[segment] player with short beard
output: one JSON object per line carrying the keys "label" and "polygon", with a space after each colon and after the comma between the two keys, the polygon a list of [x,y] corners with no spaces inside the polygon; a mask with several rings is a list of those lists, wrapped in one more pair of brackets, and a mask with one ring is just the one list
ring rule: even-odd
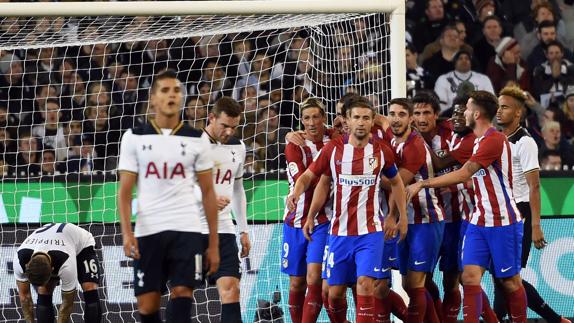
{"label": "player with short beard", "polygon": [[497,98],[488,91],[475,91],[470,94],[465,114],[466,122],[478,138],[475,142],[472,156],[461,168],[445,175],[414,183],[407,188],[409,198],[417,195],[422,188],[437,188],[465,182],[472,178],[476,199],[476,204],[464,238],[463,259],[464,270],[462,276],[464,291],[463,307],[465,322],[478,322],[482,309],[482,289],[479,283],[486,268],[492,268],[496,277],[502,279],[506,296],[513,301],[509,304],[513,322],[526,322],[526,296],[520,275],[520,259],[523,225],[521,216],[515,203],[510,181],[512,177],[512,166],[510,146],[504,135],[496,131],[492,125],[498,106]]}
{"label": "player with short beard", "polygon": [[393,191],[397,198],[398,209],[404,214],[404,201],[402,197],[402,182],[398,176],[392,153],[386,145],[372,139],[370,134],[375,114],[374,108],[364,97],[358,97],[349,102],[347,112],[350,135],[330,142],[322,149],[317,159],[299,179],[292,194],[288,198],[289,207],[294,208],[300,195],[307,190],[312,181],[321,176],[334,182],[334,202],[329,241],[329,254],[327,260],[327,273],[329,286],[329,305],[332,312],[331,321],[336,322],[345,322],[347,307],[345,293],[347,286],[349,273],[355,272],[357,277],[357,322],[373,322],[375,307],[373,296],[373,282],[380,274],[383,248],[380,242],[384,239],[382,223],[379,217],[379,187],[382,173],[390,179]]}
{"label": "player with short beard", "polygon": [[[427,189],[416,196],[408,206],[408,217],[409,227],[406,240],[399,244],[399,259],[400,271],[403,276],[403,284],[410,298],[408,310],[407,322],[420,322],[424,319],[434,323],[439,321],[432,302],[425,287],[426,276],[432,274],[436,264],[444,230],[444,211],[438,200],[438,192],[433,189]],[[399,173],[404,183],[408,184],[414,181],[418,181],[434,177],[431,154],[422,137],[411,126],[413,118],[413,104],[407,99],[394,99],[390,101],[389,112],[389,119],[393,138],[391,142],[398,159]]]}

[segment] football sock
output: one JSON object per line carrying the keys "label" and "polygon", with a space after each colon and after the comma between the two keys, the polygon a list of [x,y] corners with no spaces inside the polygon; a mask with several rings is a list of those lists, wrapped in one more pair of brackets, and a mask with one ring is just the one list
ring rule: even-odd
{"label": "football sock", "polygon": [[289,310],[291,318],[294,323],[301,323],[302,319],[303,307],[305,299],[305,291],[289,291],[289,301],[288,299],[289,306]]}
{"label": "football sock", "polygon": [[221,317],[221,322],[237,323],[241,323],[242,322],[241,317],[241,313],[240,304],[241,303],[238,302],[234,303],[222,304]]}
{"label": "football sock", "polygon": [[38,323],[55,323],[55,314],[54,307],[52,301],[52,295],[46,295],[38,294],[36,310],[36,318]]}
{"label": "football sock", "polygon": [[480,285],[464,285],[463,292],[464,290],[463,306],[463,310],[464,322],[477,323],[479,322],[479,317],[482,310],[482,289]]}
{"label": "football sock", "polygon": [[346,320],[347,308],[347,303],[346,298],[330,298],[329,301],[330,310],[332,315],[331,320],[331,322],[336,323],[344,323],[348,320]]}
{"label": "football sock", "polygon": [[419,288],[409,289],[408,293],[410,300],[408,308],[407,323],[418,323],[423,322],[426,310],[427,305],[426,296],[426,290],[423,286],[423,288]]}
{"label": "football sock", "polygon": [[391,290],[387,298],[387,300],[389,300],[391,304],[391,310],[392,314],[398,318],[400,320],[404,322],[406,319],[408,314],[408,310],[406,305],[402,297],[392,290]]}
{"label": "football sock", "polygon": [[494,312],[495,312],[498,319],[498,320],[503,321],[507,314],[506,300],[505,299],[504,289],[500,281],[496,279],[494,279]]}
{"label": "football sock", "polygon": [[534,311],[547,321],[552,323],[555,322],[561,322],[561,316],[556,313],[542,298],[539,294],[537,290],[531,284],[524,280],[522,282],[526,292],[528,307]]}
{"label": "football sock", "polygon": [[443,316],[442,309],[443,308],[442,301],[440,297],[440,292],[438,288],[438,287],[433,280],[428,280],[425,285],[425,286],[427,290],[430,294],[432,298],[432,303],[434,307],[436,314],[438,317],[438,319],[442,321]]}
{"label": "football sock", "polygon": [[84,318],[84,322],[89,323],[100,323],[101,321],[102,312],[99,297],[97,290],[92,290],[83,293],[84,299],[86,304],[84,313],[83,318]]}
{"label": "football sock", "polygon": [[191,323],[191,318],[192,298],[186,297],[178,297],[169,300],[171,310],[169,311],[167,319],[168,322],[181,323]]}
{"label": "football sock", "polygon": [[446,323],[453,323],[457,322],[461,304],[462,300],[460,291],[457,287],[456,289],[447,291],[445,293],[443,305],[443,321]]}
{"label": "football sock", "polygon": [[425,294],[426,298],[426,303],[427,303],[426,307],[425,316],[425,322],[434,323],[440,323],[440,320],[436,311],[435,304],[433,300],[432,296],[427,290]]}
{"label": "football sock", "polygon": [[373,296],[357,295],[356,314],[356,323],[370,323],[374,321],[375,304]]}
{"label": "football sock", "polygon": [[320,283],[316,285],[307,285],[307,294],[305,298],[304,303],[302,315],[302,323],[312,323],[316,322],[321,310],[322,306],[322,287]]}
{"label": "football sock", "polygon": [[145,315],[140,313],[139,312],[141,323],[162,323],[159,310],[157,312]]}
{"label": "football sock", "polygon": [[508,310],[510,315],[511,322],[516,323],[522,323],[527,321],[527,302],[526,293],[524,288],[521,284],[520,288],[510,293],[506,293],[506,299],[512,301],[507,301]]}
{"label": "football sock", "polygon": [[392,306],[390,297],[387,296],[386,298],[374,298],[375,303],[375,307],[374,322],[381,323],[390,323],[390,315]]}
{"label": "football sock", "polygon": [[490,302],[486,293],[482,289],[482,311],[481,316],[484,320],[487,323],[497,323],[500,321],[499,320],[495,312],[490,305]]}

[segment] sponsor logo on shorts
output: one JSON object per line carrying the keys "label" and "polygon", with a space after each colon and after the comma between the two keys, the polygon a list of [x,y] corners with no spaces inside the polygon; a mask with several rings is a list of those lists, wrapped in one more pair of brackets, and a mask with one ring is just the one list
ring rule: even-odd
{"label": "sponsor logo on shorts", "polygon": [[421,265],[425,263],[426,263],[426,261],[418,262],[420,261],[415,261],[414,264],[416,266]]}
{"label": "sponsor logo on shorts", "polygon": [[138,270],[136,274],[138,282],[137,281],[138,287],[144,287],[144,282],[143,280],[145,273],[140,270]]}
{"label": "sponsor logo on shorts", "polygon": [[371,174],[367,174],[369,175],[340,175],[339,178],[338,183],[339,185],[348,186],[371,186],[375,185],[376,181],[376,176]]}
{"label": "sponsor logo on shorts", "polygon": [[501,272],[504,273],[511,269],[512,267],[511,265],[510,267],[504,268],[501,269]]}

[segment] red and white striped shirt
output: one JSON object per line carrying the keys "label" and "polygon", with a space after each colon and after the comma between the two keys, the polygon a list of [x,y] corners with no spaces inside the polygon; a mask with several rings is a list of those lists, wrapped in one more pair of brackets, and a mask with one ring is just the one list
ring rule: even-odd
{"label": "red and white striped shirt", "polygon": [[[313,142],[306,139],[306,145],[302,147],[291,143],[286,146],[285,153],[287,164],[287,172],[290,189],[289,193],[292,194],[296,181],[313,161],[325,144],[329,142],[331,137],[324,135],[321,141]],[[314,190],[319,179],[317,178],[310,186],[306,192],[302,195],[298,202],[295,211],[290,211],[286,206],[284,220],[287,225],[297,228],[301,228],[305,225],[311,203]],[[326,206],[331,204],[328,200],[325,206],[320,209],[315,219],[316,225],[328,222],[332,213],[331,208]]]}
{"label": "red and white striped shirt", "polygon": [[[452,136],[448,141],[448,150],[451,156],[461,165],[452,166],[452,171],[459,169],[472,156],[474,143],[476,136],[471,130],[469,133],[463,135],[453,132]],[[471,182],[464,182],[456,185],[458,193],[456,194],[457,200],[456,202],[452,202],[452,222],[457,221],[456,215],[458,215],[462,220],[469,221],[475,204],[473,188]],[[448,211],[445,210],[446,213],[448,218]]]}
{"label": "red and white striped shirt", "polygon": [[397,175],[397,171],[392,151],[378,140],[371,140],[364,148],[357,148],[348,143],[348,135],[341,138],[333,139],[322,149],[316,160],[309,168],[316,176],[326,175],[332,177],[334,196],[333,215],[331,222],[330,234],[337,236],[357,236],[382,231],[382,224],[379,215],[379,198],[381,174],[391,178]]}
{"label": "red and white striped shirt", "polygon": [[[392,140],[393,149],[398,157],[398,167],[406,169],[415,175],[415,181],[421,181],[426,179],[435,177],[434,169],[432,163],[432,158],[428,147],[425,143],[423,138],[414,129],[405,142],[397,143],[396,138]],[[427,188],[420,191],[417,196],[413,196],[407,207],[409,224],[415,224],[430,223],[444,220],[444,210],[440,204],[437,196],[438,190],[433,188]]]}
{"label": "red and white striped shirt", "polygon": [[[445,222],[449,223],[459,221],[463,219],[468,220],[470,216],[473,206],[473,201],[468,193],[467,189],[473,190],[467,183],[454,185],[440,189],[439,203],[443,206],[445,212],[444,214]],[[468,155],[467,159],[471,156],[474,142],[467,139],[463,141],[460,136],[455,134],[448,122],[445,121],[437,124],[437,134],[431,140],[430,145],[435,153],[439,156],[455,148],[459,150],[464,149]],[[436,176],[447,174],[461,167],[457,166],[450,167],[437,172]]]}
{"label": "red and white striped shirt", "polygon": [[483,136],[475,140],[473,154],[469,161],[478,163],[482,168],[477,171],[473,176],[473,183],[476,200],[476,204],[471,219],[471,223],[479,226],[492,227],[508,225],[522,221],[521,215],[516,206],[512,190],[512,158],[510,145],[505,135],[499,132],[494,128],[489,128]]}

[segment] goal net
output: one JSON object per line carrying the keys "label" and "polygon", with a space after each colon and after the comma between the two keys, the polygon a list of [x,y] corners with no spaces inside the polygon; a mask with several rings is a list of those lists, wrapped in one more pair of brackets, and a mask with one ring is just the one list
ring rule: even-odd
{"label": "goal net", "polygon": [[[298,105],[309,96],[318,97],[326,104],[330,124],[334,118],[336,101],[345,93],[354,92],[367,96],[383,113],[392,91],[401,95],[399,84],[404,77],[404,63],[390,60],[396,54],[391,51],[391,15],[383,13],[337,13],[333,14],[285,14],[149,16],[11,17],[0,18],[0,219],[1,226],[0,301],[2,320],[8,322],[22,320],[13,272],[12,258],[17,247],[29,233],[45,222],[79,223],[94,234],[103,272],[100,291],[105,322],[131,322],[138,319],[133,290],[133,273],[130,260],[123,255],[117,208],[117,159],[122,132],[154,118],[153,108],[148,106],[148,91],[154,74],[167,68],[175,69],[183,85],[186,101],[181,113],[184,121],[197,128],[205,126],[209,107],[222,95],[236,98],[245,108],[237,134],[245,143],[248,151],[244,179],[247,194],[252,250],[249,258],[243,259],[243,276],[241,282],[241,309],[244,322],[253,322],[256,318],[288,321],[288,277],[280,273],[282,223],[288,186],[286,179],[284,153],[286,133],[300,128]],[[220,305],[215,287],[208,286],[195,291],[194,322],[219,322]],[[72,320],[82,322],[83,306],[78,296]],[[404,60],[404,38],[398,42],[398,57]],[[58,305],[61,301],[57,288],[53,302]],[[323,312],[319,320],[328,321]],[[272,2],[259,2],[272,7]]]}

